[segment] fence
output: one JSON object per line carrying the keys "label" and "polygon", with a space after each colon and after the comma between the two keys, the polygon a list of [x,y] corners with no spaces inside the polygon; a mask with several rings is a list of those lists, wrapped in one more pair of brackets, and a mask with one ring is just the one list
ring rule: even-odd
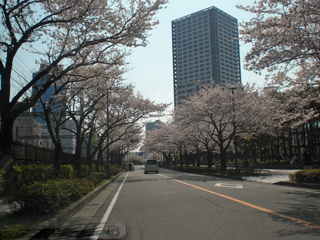
{"label": "fence", "polygon": [[[14,160],[15,163],[20,164],[53,164],[54,162],[54,150],[37,146],[27,144],[18,142],[13,142],[12,147],[12,153],[11,155]],[[61,163],[64,164],[74,164],[74,155],[69,153],[62,153],[61,159]],[[86,162],[86,158],[82,157],[81,156],[80,162],[84,163]]]}
{"label": "fence", "polygon": [[12,147],[12,153],[11,155],[15,162],[16,162],[20,164],[41,163],[40,162],[44,164],[53,164],[54,160],[54,150],[52,149],[48,149],[36,146],[26,144],[17,142],[13,142]]}

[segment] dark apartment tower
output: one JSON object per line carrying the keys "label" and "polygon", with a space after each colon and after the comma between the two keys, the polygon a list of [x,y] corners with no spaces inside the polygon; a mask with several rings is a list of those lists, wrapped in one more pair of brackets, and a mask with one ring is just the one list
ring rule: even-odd
{"label": "dark apartment tower", "polygon": [[173,61],[174,95],[174,103],[176,107],[182,100],[192,94],[193,94],[203,86],[215,86],[219,85],[224,86],[228,84],[241,84],[240,62],[238,34],[238,24],[237,19],[215,7],[211,7],[206,9],[199,11],[172,21],[172,39]]}

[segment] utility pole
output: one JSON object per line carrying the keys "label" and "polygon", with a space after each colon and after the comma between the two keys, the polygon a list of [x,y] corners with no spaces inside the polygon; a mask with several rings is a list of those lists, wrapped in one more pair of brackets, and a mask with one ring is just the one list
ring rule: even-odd
{"label": "utility pole", "polygon": [[107,164],[106,169],[108,173],[109,171],[109,90],[107,87]]}

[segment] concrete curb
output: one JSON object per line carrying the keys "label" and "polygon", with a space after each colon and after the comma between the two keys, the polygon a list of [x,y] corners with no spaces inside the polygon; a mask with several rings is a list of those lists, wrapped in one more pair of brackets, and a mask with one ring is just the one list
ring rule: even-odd
{"label": "concrete curb", "polygon": [[293,182],[279,181],[281,182],[277,182],[273,184],[279,185],[288,186],[304,188],[315,189],[320,190],[320,184],[304,183],[297,183]]}
{"label": "concrete curb", "polygon": [[41,239],[46,239],[65,223],[76,213],[100,193],[109,185],[117,179],[123,172],[123,171],[107,182],[96,188],[86,195],[77,201],[71,204],[66,208],[57,213],[54,217],[43,222],[38,225],[33,229],[17,239],[18,240]]}

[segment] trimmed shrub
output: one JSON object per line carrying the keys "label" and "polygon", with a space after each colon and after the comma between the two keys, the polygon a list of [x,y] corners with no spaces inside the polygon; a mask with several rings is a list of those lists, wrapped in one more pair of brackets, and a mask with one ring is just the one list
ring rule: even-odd
{"label": "trimmed shrub", "polygon": [[110,165],[109,168],[110,169],[114,169],[118,168],[117,165],[113,164],[114,165]]}
{"label": "trimmed shrub", "polygon": [[94,186],[100,185],[99,184],[105,179],[107,179],[107,174],[104,172],[94,172],[96,173],[91,173],[90,175],[85,178],[90,181],[94,184]]}
{"label": "trimmed shrub", "polygon": [[21,227],[17,227],[14,229],[8,229],[4,228],[0,229],[0,239],[13,240],[17,238],[22,235],[22,234],[26,232],[26,229],[24,229]]}
{"label": "trimmed shrub", "polygon": [[62,179],[73,179],[74,177],[74,169],[72,165],[61,165],[60,170],[60,171],[59,177]]}
{"label": "trimmed shrub", "polygon": [[28,185],[38,181],[45,182],[56,178],[56,171],[53,165],[40,165],[30,164],[28,165],[23,165],[19,166],[15,165],[13,166],[14,172],[14,178],[15,186]]}
{"label": "trimmed shrub", "polygon": [[34,182],[28,185],[23,185],[15,189],[7,198],[7,203],[9,203],[13,211],[18,211],[24,213],[50,213],[55,212],[67,206],[73,202],[79,199],[90,191],[94,188],[93,183],[85,179],[76,179],[74,180],[49,180],[46,182]]}
{"label": "trimmed shrub", "polygon": [[94,164],[92,164],[91,169],[91,173],[93,173],[97,172],[96,165]]}
{"label": "trimmed shrub", "polygon": [[211,168],[205,167],[200,167],[188,166],[190,167],[182,166],[167,166],[167,168],[184,172],[193,173],[208,174],[212,174],[220,172],[220,168],[216,167]]}
{"label": "trimmed shrub", "polygon": [[124,169],[120,168],[113,168],[108,170],[110,171],[107,173],[107,178],[109,178],[116,175],[122,171]]}
{"label": "trimmed shrub", "polygon": [[90,172],[90,169],[88,165],[82,164],[81,163],[80,170],[80,177],[82,178],[88,176]]}
{"label": "trimmed shrub", "polygon": [[290,180],[295,181],[293,182],[304,183],[320,183],[320,169],[309,169],[305,170],[301,170],[296,172],[290,176]]}

